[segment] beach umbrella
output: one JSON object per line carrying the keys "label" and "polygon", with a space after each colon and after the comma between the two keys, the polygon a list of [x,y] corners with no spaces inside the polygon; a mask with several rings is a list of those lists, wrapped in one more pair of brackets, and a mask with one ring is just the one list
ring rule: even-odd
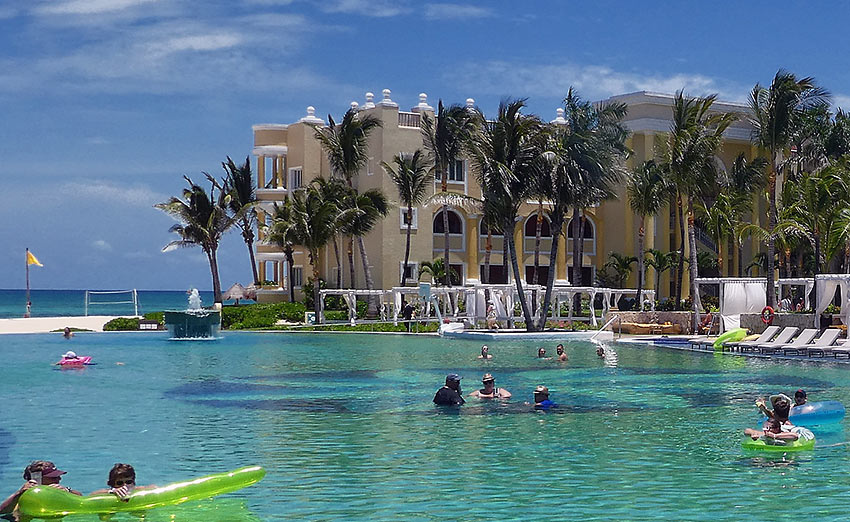
{"label": "beach umbrella", "polygon": [[245,298],[255,300],[256,302],[257,298],[257,293],[258,287],[254,284],[252,284],[246,287],[245,288]]}
{"label": "beach umbrella", "polygon": [[222,300],[236,300],[249,298],[247,296],[246,289],[241,284],[237,282],[224,292],[222,296]]}

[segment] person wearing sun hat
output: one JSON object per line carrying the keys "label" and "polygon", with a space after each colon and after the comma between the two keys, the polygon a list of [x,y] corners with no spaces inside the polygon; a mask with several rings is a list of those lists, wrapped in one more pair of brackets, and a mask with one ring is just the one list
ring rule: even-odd
{"label": "person wearing sun hat", "polygon": [[461,405],[465,403],[465,401],[462,396],[460,384],[461,377],[455,373],[451,373],[446,376],[445,385],[438,390],[433,398],[433,402],[438,405],[447,406]]}
{"label": "person wearing sun hat", "polygon": [[535,389],[533,394],[534,406],[535,409],[544,409],[555,408],[559,406],[549,399],[549,390],[546,386],[542,385],[538,385]]}
{"label": "person wearing sun hat", "polygon": [[65,486],[60,485],[61,477],[67,472],[57,469],[53,462],[41,460],[37,460],[30,463],[24,470],[23,477],[26,482],[14,493],[4,500],[0,505],[0,514],[5,514],[12,513],[16,511],[18,501],[21,495],[30,488],[41,485],[48,486],[63,490],[81,497],[82,493]]}
{"label": "person wearing sun hat", "polygon": [[482,378],[482,382],[483,388],[478,390],[473,391],[470,395],[472,397],[477,397],[480,399],[491,399],[495,398],[500,399],[505,399],[510,398],[512,394],[508,391],[502,388],[495,387],[495,380],[492,374],[486,373]]}
{"label": "person wearing sun hat", "polygon": [[756,401],[756,405],[760,411],[770,419],[774,419],[783,422],[787,422],[792,402],[791,398],[784,394],[780,393],[780,394],[771,395],[768,400],[774,410],[767,409],[764,399],[759,399]]}

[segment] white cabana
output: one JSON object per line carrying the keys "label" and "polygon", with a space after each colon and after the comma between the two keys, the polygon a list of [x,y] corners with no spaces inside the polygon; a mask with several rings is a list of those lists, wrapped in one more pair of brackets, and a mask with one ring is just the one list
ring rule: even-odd
{"label": "white cabana", "polygon": [[766,304],[766,298],[767,278],[744,278],[723,277],[719,278],[696,278],[697,285],[719,284],[719,305],[721,320],[721,326],[724,331],[740,327],[740,314],[745,313],[759,313]]}
{"label": "white cabana", "polygon": [[835,296],[836,288],[840,289],[840,300],[841,320],[844,325],[849,325],[848,316],[850,316],[850,303],[848,303],[850,284],[850,274],[823,274],[815,276],[815,281],[817,300],[815,309],[814,326],[819,328],[819,320],[820,316],[833,301]]}
{"label": "white cabana", "polygon": [[815,285],[815,281],[814,278],[782,278],[777,281],[778,296],[782,296],[784,288],[789,286],[791,287],[802,286],[805,288],[803,297],[804,299],[804,309],[809,309],[811,305],[810,300],[810,294]]}

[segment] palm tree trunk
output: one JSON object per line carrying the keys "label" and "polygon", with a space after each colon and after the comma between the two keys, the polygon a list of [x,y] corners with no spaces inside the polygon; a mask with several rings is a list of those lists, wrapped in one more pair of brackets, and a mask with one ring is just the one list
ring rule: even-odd
{"label": "palm tree trunk", "polygon": [[350,284],[349,288],[356,288],[355,268],[354,259],[354,245],[353,236],[349,236],[347,245],[348,249],[347,252],[349,265],[350,277]]}
{"label": "palm tree trunk", "polygon": [[321,322],[320,307],[320,295],[319,272],[317,264],[318,256],[317,252],[310,256],[315,261],[312,261],[313,283],[314,310],[316,317],[316,322],[317,324]]}
{"label": "palm tree trunk", "polygon": [[744,266],[743,259],[744,261],[743,254],[744,256],[743,244],[739,242],[738,245],[738,277],[744,277]]}
{"label": "palm tree trunk", "polygon": [[580,238],[579,234],[580,224],[580,210],[576,205],[572,212],[572,218],[571,222],[573,235],[573,253],[572,286],[581,286],[582,282],[581,267],[582,266],[579,249],[579,241],[583,242],[583,238]]}
{"label": "palm tree trunk", "polygon": [[637,291],[636,296],[639,311],[643,311],[643,303],[642,292],[644,285],[645,270],[644,265],[644,251],[645,221],[645,216],[639,216],[640,224],[638,232],[638,263],[637,286]]}
{"label": "palm tree trunk", "polygon": [[[362,236],[357,236],[357,240],[364,269],[364,275],[366,282],[367,290],[374,290],[374,283],[369,265],[367,254]],[[367,300],[369,304],[368,309],[369,316],[375,316],[377,313],[377,301],[374,296],[370,295]]]}
{"label": "palm tree trunk", "polygon": [[222,304],[222,295],[217,260],[216,249],[211,249],[208,253],[208,258],[210,265],[213,286],[214,298],[214,303],[218,304]]}
{"label": "palm tree trunk", "polygon": [[694,214],[692,200],[689,196],[687,201],[688,223],[689,261],[690,286],[693,316],[693,330],[696,334],[700,320],[700,309],[702,308],[697,281],[698,276],[697,250],[694,229]]}
{"label": "palm tree trunk", "polygon": [[409,205],[407,209],[407,221],[406,242],[403,272],[401,282],[402,287],[406,286],[406,281],[407,273],[409,269],[409,260],[410,246],[412,226],[412,207]]}
{"label": "palm tree trunk", "polygon": [[[581,214],[579,221],[579,236],[578,251],[579,269],[579,273],[581,273],[583,265],[584,247],[584,235],[586,224],[586,215],[584,209],[582,209]],[[583,276],[580,277],[582,284],[586,284],[589,286],[593,286],[593,281],[584,282]]]}
{"label": "palm tree trunk", "polygon": [[[442,210],[442,214],[444,230],[444,254],[445,278],[444,284],[449,288],[451,285],[451,279],[449,266],[450,242],[448,212],[448,206],[443,204]],[[444,179],[446,175],[444,172]]]}
{"label": "palm tree trunk", "polygon": [[683,212],[682,196],[677,191],[677,216],[679,224],[680,244],[676,273],[675,289],[676,311],[681,306],[683,285],[684,265],[684,252],[686,236],[685,235],[685,224]]}
{"label": "palm tree trunk", "polygon": [[286,256],[288,267],[288,276],[290,296],[290,302],[295,302],[295,295],[293,281],[294,268],[293,266],[294,260],[292,247],[287,247],[284,252]]}
{"label": "palm tree trunk", "polygon": [[249,256],[252,268],[253,282],[255,285],[259,285],[259,278],[255,256],[253,248],[253,241],[254,243],[253,233],[249,236],[244,238],[249,252]]}
{"label": "palm tree trunk", "polygon": [[340,251],[336,235],[334,235],[332,239],[335,254],[336,266],[336,288],[341,290],[342,286],[342,271]]}
{"label": "palm tree trunk", "polygon": [[485,247],[484,266],[484,271],[482,275],[482,282],[486,285],[490,283],[490,262],[492,250],[492,233],[488,225],[488,231],[486,243]]}
{"label": "palm tree trunk", "polygon": [[513,238],[514,226],[513,218],[506,219],[503,229],[505,238],[508,242],[510,250],[510,258],[515,280],[515,284],[520,302],[526,326],[527,331],[536,331],[536,326],[533,322],[524,292],[519,271],[517,255]]}
{"label": "palm tree trunk", "polygon": [[550,253],[550,270],[549,268],[543,303],[541,311],[541,319],[538,327],[541,331],[545,329],[546,321],[548,317],[555,277],[555,271],[553,267],[557,266],[557,254],[561,233],[563,226],[563,211],[558,212],[558,209],[553,209],[551,225],[552,243]]}
{"label": "palm tree trunk", "polygon": [[850,274],[850,241],[845,242],[844,255],[844,274]]}
{"label": "palm tree trunk", "polygon": [[778,151],[772,151],[773,169],[768,178],[768,232],[769,232],[767,244],[767,276],[768,280],[766,298],[767,306],[775,307],[776,303],[775,287],[773,283],[775,262],[774,258],[775,252],[775,240],[773,235],[777,220],[776,207],[777,174],[779,169],[778,160]]}
{"label": "palm tree trunk", "polygon": [[[814,247],[815,255],[814,272],[813,277],[815,280],[820,271],[820,234],[816,232],[814,235]],[[812,291],[812,298],[811,303],[813,303],[813,308],[817,307],[817,285],[815,281]],[[842,305],[842,306],[846,306],[846,303]]]}

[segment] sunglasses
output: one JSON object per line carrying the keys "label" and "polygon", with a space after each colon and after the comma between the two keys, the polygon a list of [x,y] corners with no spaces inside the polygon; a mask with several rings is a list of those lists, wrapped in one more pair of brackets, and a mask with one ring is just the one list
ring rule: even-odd
{"label": "sunglasses", "polygon": [[134,479],[119,479],[115,481],[115,487],[120,487],[126,485],[134,485],[135,483]]}

